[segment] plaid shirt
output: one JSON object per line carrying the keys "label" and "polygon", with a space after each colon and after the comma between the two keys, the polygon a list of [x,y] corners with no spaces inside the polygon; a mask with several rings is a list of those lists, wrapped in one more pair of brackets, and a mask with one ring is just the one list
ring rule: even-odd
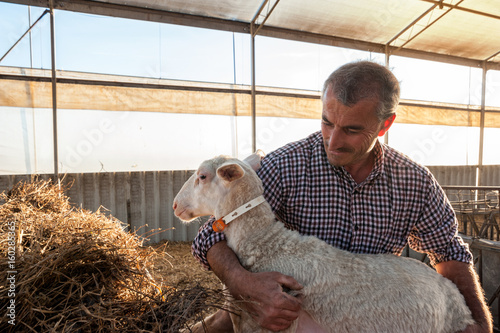
{"label": "plaid shirt", "polygon": [[[302,140],[289,144],[271,153],[264,158],[258,173],[264,184],[264,195],[278,218],[288,228],[307,235],[313,235],[338,248],[355,253],[392,253],[400,255],[407,243],[414,251],[428,253],[432,265],[443,261],[454,260],[470,263],[473,258],[466,245],[457,233],[458,225],[453,211],[443,191],[427,168],[419,165],[395,150],[378,142],[375,147],[375,165],[369,176],[358,185],[343,167],[334,167],[328,161],[324,149],[321,132],[317,132]],[[214,233],[211,227],[213,217],[202,226],[193,243],[192,250],[193,254],[205,268],[210,269],[205,255],[211,246],[224,239],[223,233]]]}

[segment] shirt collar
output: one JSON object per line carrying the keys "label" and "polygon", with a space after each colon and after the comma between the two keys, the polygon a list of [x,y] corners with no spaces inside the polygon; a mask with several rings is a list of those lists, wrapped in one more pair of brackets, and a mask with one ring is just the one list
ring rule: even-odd
{"label": "shirt collar", "polygon": [[[384,172],[384,145],[377,139],[375,144],[373,148],[373,151],[375,155],[374,165],[372,170],[366,179],[361,183],[357,186],[361,186],[375,179]],[[331,165],[334,171],[340,175],[351,178],[347,171],[346,171],[344,167],[338,167]],[[325,155],[326,160],[326,152]]]}
{"label": "shirt collar", "polygon": [[375,156],[374,166],[371,173],[370,174],[367,179],[372,178],[374,178],[381,174],[384,170],[384,148],[383,143],[382,145],[378,139],[377,138],[375,145],[373,149]]}

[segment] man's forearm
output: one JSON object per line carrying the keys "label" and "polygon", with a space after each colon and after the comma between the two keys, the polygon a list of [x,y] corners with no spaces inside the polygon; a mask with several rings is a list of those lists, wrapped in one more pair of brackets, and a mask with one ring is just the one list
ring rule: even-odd
{"label": "man's forearm", "polygon": [[245,273],[246,270],[242,267],[236,255],[227,245],[227,241],[220,241],[212,246],[207,253],[207,260],[209,263],[211,269],[214,273],[223,283],[227,285],[231,283],[231,279],[236,275]]}
{"label": "man's forearm", "polygon": [[442,262],[436,265],[437,272],[454,282],[464,297],[467,305],[471,311],[473,318],[484,330],[484,332],[492,332],[492,319],[491,314],[484,300],[484,296],[477,275],[474,270],[473,266],[462,262],[454,261],[448,261],[446,262]]}

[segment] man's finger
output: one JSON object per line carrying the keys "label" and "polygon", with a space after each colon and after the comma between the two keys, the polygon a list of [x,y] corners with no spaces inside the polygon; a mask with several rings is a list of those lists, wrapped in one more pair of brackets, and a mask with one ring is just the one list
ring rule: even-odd
{"label": "man's finger", "polygon": [[287,288],[291,290],[300,290],[304,287],[301,284],[292,277],[287,275],[280,275],[278,278],[277,282],[281,284],[284,288]]}
{"label": "man's finger", "polygon": [[281,299],[279,303],[279,307],[280,309],[292,311],[297,313],[301,309],[302,301],[301,299],[290,295],[286,293],[282,293],[281,295]]}
{"label": "man's finger", "polygon": [[293,321],[299,317],[299,312],[285,309],[281,309],[278,316],[283,319],[287,321]]}
{"label": "man's finger", "polygon": [[275,332],[279,331],[284,330],[290,327],[290,326],[293,322],[293,320],[289,320],[282,318],[277,318],[272,321],[268,322],[261,322],[258,324],[262,327],[272,331]]}

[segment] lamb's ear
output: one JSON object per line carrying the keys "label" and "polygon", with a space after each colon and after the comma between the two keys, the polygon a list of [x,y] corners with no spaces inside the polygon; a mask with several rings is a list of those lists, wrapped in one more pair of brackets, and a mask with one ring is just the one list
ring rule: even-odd
{"label": "lamb's ear", "polygon": [[217,175],[222,179],[226,181],[231,182],[236,180],[239,179],[244,176],[245,172],[243,168],[239,165],[236,163],[231,163],[227,164],[224,164],[217,169]]}
{"label": "lamb's ear", "polygon": [[261,163],[261,159],[266,155],[260,150],[258,150],[258,151],[249,156],[242,161],[244,162],[250,166],[254,171],[257,171],[261,166],[260,161]]}

